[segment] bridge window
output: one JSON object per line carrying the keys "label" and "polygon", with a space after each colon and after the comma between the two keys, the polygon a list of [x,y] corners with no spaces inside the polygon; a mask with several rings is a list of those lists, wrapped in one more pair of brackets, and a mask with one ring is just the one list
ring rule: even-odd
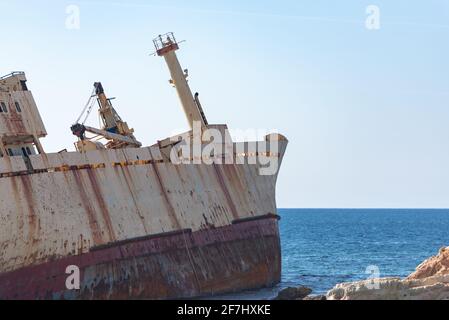
{"label": "bridge window", "polygon": [[13,153],[12,149],[8,148],[8,150],[9,156],[13,156]]}
{"label": "bridge window", "polygon": [[27,154],[30,155],[32,154],[31,149],[28,147],[26,147]]}
{"label": "bridge window", "polygon": [[3,102],[1,102],[0,106],[1,112],[3,112],[7,113],[8,111],[6,104]]}
{"label": "bridge window", "polygon": [[28,91],[27,84],[26,86],[26,81],[20,81],[21,86],[23,91]]}
{"label": "bridge window", "polygon": [[20,105],[16,100],[15,105],[17,112],[22,112]]}

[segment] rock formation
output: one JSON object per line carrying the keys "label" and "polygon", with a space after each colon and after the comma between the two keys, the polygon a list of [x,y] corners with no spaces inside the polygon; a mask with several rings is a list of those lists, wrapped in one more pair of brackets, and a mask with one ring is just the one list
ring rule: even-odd
{"label": "rock formation", "polygon": [[413,280],[416,279],[422,279],[437,275],[449,275],[449,247],[440,249],[440,250],[438,255],[430,258],[425,261],[417,267],[415,272],[410,275],[407,279]]}
{"label": "rock formation", "polygon": [[329,300],[449,300],[449,247],[441,249],[438,255],[425,261],[417,267],[415,272],[405,279],[395,278],[372,279],[358,282],[339,284],[327,293],[326,298]]}

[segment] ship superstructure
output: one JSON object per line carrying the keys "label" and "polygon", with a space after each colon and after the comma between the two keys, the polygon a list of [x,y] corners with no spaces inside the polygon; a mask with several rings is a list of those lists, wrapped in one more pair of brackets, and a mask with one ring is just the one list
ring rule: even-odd
{"label": "ship superstructure", "polygon": [[45,137],[47,133],[44,125],[33,97],[26,85],[27,80],[23,72],[14,72],[10,74],[0,78],[0,157],[5,155],[12,156],[33,155],[37,153],[44,153],[42,146],[39,139]]}
{"label": "ship superstructure", "polygon": [[[13,73],[0,79],[0,152],[0,299],[160,299],[194,297],[219,294],[274,285],[280,280],[281,258],[275,191],[278,170],[288,142],[281,134],[271,134],[255,145],[263,147],[253,151],[251,142],[237,143],[231,141],[226,125],[209,125],[197,94],[193,95],[186,80],[187,73],[181,67],[175,53],[180,48],[172,33],[154,39],[157,54],[165,58],[191,130],[184,134],[168,138],[148,147],[142,147],[133,130],[123,121],[107,96],[101,83],[95,83],[92,99],[97,102],[102,128],[86,127],[81,116],[71,129],[78,139],[75,152],[45,153],[39,140],[47,134],[23,73]],[[204,135],[200,135],[199,160],[195,150],[195,133],[198,126],[201,133],[211,129],[226,138],[206,145]],[[75,288],[68,285],[68,270],[79,270],[80,286]],[[266,165],[276,159],[276,171],[266,174]],[[84,111],[91,112],[89,102]]]}

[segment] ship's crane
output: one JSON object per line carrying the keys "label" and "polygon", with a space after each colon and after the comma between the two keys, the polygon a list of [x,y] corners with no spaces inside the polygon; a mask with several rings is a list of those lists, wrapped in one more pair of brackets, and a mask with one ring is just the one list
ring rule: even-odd
{"label": "ship's crane", "polygon": [[[100,149],[115,149],[131,147],[141,147],[142,145],[134,136],[134,130],[129,128],[126,122],[123,121],[114,108],[111,102],[113,99],[107,98],[102,85],[99,81],[94,84],[94,91],[84,109],[77,121],[71,128],[73,134],[79,138],[79,140],[76,144],[76,147],[79,152],[83,152]],[[93,108],[95,101],[95,97],[99,106],[99,114],[102,124],[102,130],[84,125]],[[98,141],[91,141],[98,138],[103,138],[109,141],[104,145]],[[86,131],[95,135],[93,138],[88,138],[86,135]],[[84,121],[80,124],[80,119],[85,115]]]}

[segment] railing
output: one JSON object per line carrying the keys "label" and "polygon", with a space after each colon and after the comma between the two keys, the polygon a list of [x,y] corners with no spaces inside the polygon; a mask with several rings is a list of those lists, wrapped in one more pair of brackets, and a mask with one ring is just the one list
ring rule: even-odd
{"label": "railing", "polygon": [[14,71],[16,72],[11,72],[11,73],[4,76],[0,77],[0,80],[2,80],[18,75],[23,75],[26,73],[19,71]]}
{"label": "railing", "polygon": [[176,38],[175,38],[173,33],[171,32],[170,32],[163,35],[159,35],[158,37],[153,40],[154,45],[157,51],[165,47],[173,44],[177,44]]}

